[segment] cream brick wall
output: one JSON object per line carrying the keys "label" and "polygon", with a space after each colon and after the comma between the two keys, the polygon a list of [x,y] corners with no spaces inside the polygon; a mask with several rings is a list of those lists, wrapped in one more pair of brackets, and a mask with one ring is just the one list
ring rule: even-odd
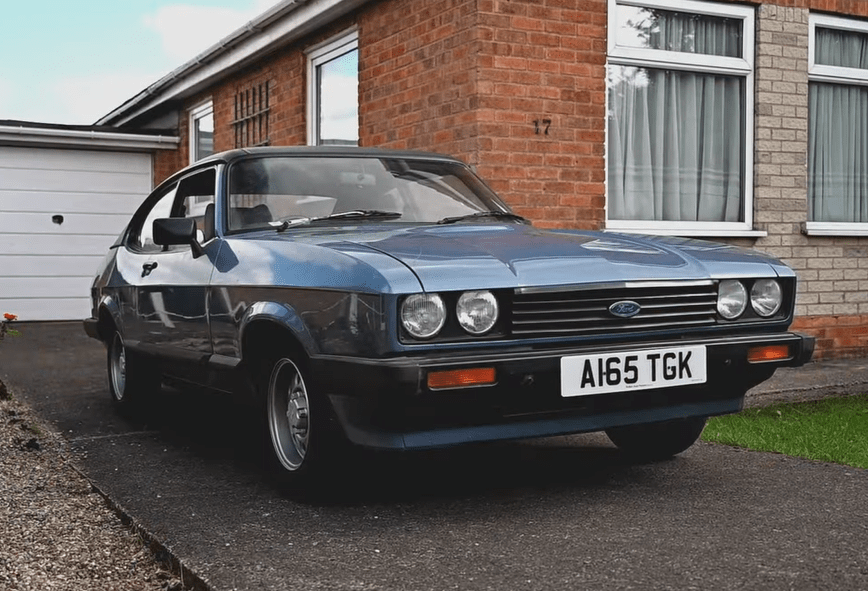
{"label": "cream brick wall", "polygon": [[757,241],[756,247],[781,258],[797,271],[800,281],[796,313],[800,316],[827,316],[868,314],[868,242],[859,238],[808,236],[802,233],[803,223],[807,221],[808,90],[808,9],[763,4],[758,9],[757,21],[756,74],[755,218],[757,227],[768,232],[768,236]]}

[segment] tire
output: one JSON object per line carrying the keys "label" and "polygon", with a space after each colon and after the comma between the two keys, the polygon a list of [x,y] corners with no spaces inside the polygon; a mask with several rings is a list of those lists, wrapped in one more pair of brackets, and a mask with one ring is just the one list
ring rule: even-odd
{"label": "tire", "polygon": [[686,450],[698,440],[706,424],[706,417],[693,417],[657,423],[627,426],[608,429],[605,431],[610,440],[620,449],[633,458],[642,461],[655,461],[669,458]]}
{"label": "tire", "polygon": [[305,365],[288,354],[264,365],[267,378],[265,392],[265,410],[273,470],[279,484],[301,489],[321,484],[325,476],[334,474],[337,467],[341,438],[331,420],[331,413],[327,400],[309,390],[310,381],[305,379]]}
{"label": "tire", "polygon": [[130,413],[140,407],[148,394],[152,394],[160,387],[160,377],[148,364],[130,355],[119,332],[115,331],[108,342],[107,353],[107,366],[108,388],[113,401],[117,408],[124,413]]}

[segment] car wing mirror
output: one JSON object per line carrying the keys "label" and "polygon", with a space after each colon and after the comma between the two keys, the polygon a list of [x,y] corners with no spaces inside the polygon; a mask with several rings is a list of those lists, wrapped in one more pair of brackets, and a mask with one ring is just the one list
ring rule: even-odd
{"label": "car wing mirror", "polygon": [[178,245],[190,245],[195,259],[204,254],[204,250],[197,238],[197,227],[194,219],[190,218],[164,218],[154,220],[153,225],[153,235],[154,243],[161,246]]}

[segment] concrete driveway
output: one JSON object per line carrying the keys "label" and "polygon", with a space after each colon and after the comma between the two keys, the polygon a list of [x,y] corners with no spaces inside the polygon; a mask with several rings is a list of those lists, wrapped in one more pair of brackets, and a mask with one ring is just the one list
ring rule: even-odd
{"label": "concrete driveway", "polygon": [[152,413],[131,423],[114,415],[105,385],[103,348],[85,336],[78,323],[20,325],[23,335],[0,348],[0,375],[17,395],[58,427],[80,454],[79,465],[92,481],[214,589],[411,589],[415,591],[453,589],[868,589],[868,471],[700,443],[674,460],[648,465],[627,464],[602,436],[593,435],[504,444],[406,456],[359,456],[363,462],[343,489],[330,500],[314,501],[285,497],[270,484],[263,469],[255,418],[222,398],[191,392],[165,392],[155,399]]}

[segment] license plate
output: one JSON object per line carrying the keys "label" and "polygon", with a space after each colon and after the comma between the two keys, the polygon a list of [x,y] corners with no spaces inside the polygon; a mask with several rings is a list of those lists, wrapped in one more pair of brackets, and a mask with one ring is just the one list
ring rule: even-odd
{"label": "license plate", "polygon": [[706,383],[706,346],[689,346],[624,352],[562,357],[561,362],[561,396],[567,397],[636,390],[654,389]]}

